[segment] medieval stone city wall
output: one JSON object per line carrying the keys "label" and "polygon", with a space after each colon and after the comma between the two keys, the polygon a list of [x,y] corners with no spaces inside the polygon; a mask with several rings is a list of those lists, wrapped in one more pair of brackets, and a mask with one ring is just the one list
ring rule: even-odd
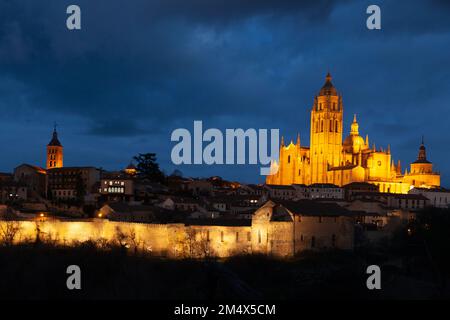
{"label": "medieval stone city wall", "polygon": [[[15,238],[15,242],[35,241],[38,233],[41,240],[67,245],[88,241],[99,243],[108,242],[114,242],[132,249],[137,248],[155,255],[176,258],[227,257],[240,254],[256,253],[284,257],[292,256],[301,250],[329,248],[352,249],[353,232],[351,222],[344,218],[323,217],[319,223],[318,217],[303,217],[298,221],[272,221],[265,219],[255,219],[251,226],[204,226],[177,224],[154,224],[119,222],[97,219],[90,221],[62,221],[58,220],[36,221],[24,221],[14,222],[0,221],[0,239],[2,230],[6,230],[8,224],[15,223],[19,225],[20,229]],[[264,211],[260,215],[265,216]],[[331,235],[335,235],[334,241]]]}
{"label": "medieval stone city wall", "polygon": [[[15,238],[15,242],[35,241],[38,231],[40,239],[68,245],[91,240],[95,242],[108,241],[122,242],[122,245],[133,248],[137,246],[139,250],[143,250],[158,255],[177,258],[186,257],[206,257],[210,256],[225,257],[234,255],[251,253],[251,227],[247,226],[230,227],[226,226],[186,226],[182,224],[154,224],[115,222],[100,219],[92,221],[67,221],[51,220],[38,222],[34,221],[23,221],[13,222],[19,225],[20,229]],[[6,230],[7,224],[12,222],[0,221],[0,228]]]}

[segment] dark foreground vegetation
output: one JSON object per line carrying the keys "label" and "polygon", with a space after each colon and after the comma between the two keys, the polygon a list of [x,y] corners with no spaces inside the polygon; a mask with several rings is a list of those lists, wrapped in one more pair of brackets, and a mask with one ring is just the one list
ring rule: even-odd
{"label": "dark foreground vegetation", "polygon": [[[306,252],[294,258],[283,260],[262,256],[238,256],[223,260],[172,260],[154,257],[120,247],[109,246],[99,249],[95,243],[82,243],[72,248],[43,242],[18,245],[5,245],[0,247],[0,299],[193,299],[396,299],[411,299],[450,298],[448,285],[450,272],[450,216],[448,210],[429,210],[421,213],[416,220],[401,230],[391,239],[374,246],[359,247],[355,252],[342,252],[332,251],[316,253]],[[382,272],[382,289],[369,291],[366,286],[366,267],[373,264],[380,265]],[[70,265],[80,265],[82,276],[82,289],[69,291],[66,286],[66,268]]]}

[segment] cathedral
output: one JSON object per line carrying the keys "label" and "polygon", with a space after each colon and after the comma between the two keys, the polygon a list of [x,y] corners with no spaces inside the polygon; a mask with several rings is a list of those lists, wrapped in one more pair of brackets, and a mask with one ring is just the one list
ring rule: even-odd
{"label": "cathedral", "polygon": [[329,183],[342,186],[352,182],[367,182],[379,186],[379,192],[406,193],[413,187],[431,188],[440,186],[440,174],[433,171],[432,164],[427,158],[423,138],[419,150],[417,160],[411,163],[409,173],[407,168],[402,174],[400,160],[396,164],[392,157],[390,147],[377,149],[374,144],[370,147],[368,135],[364,139],[360,134],[356,114],[351,124],[349,134],[343,141],[343,99],[332,83],[332,77],[328,72],[325,83],[314,100],[311,112],[310,129],[310,147],[302,146],[299,134],[295,144],[291,141],[287,146],[281,137],[279,161],[272,163],[271,172],[277,172],[266,177],[266,184],[283,185],[298,184]]}

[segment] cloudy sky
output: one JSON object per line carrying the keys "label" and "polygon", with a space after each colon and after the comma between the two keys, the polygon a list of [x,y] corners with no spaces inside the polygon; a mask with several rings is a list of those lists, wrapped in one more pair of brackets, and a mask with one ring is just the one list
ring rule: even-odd
{"label": "cloudy sky", "polygon": [[[344,98],[345,131],[349,131],[353,114],[357,113],[361,133],[379,146],[391,145],[394,159],[402,161],[403,166],[416,158],[422,134],[425,138],[429,158],[443,175],[443,184],[450,187],[450,138],[449,134],[450,88],[450,1],[440,1],[294,1],[190,0],[130,1],[100,0],[94,1],[0,0],[0,171],[9,171],[22,162],[45,166],[45,146],[49,141],[55,120],[65,149],[65,165],[92,165],[110,169],[124,168],[136,153],[155,152],[163,169],[170,174],[176,167],[171,163],[170,154],[173,145],[169,136],[176,127],[192,129],[194,120],[202,120],[204,127],[231,128],[278,128],[288,141],[300,133],[302,144],[309,145],[309,114],[314,96],[323,84],[326,71],[332,72],[333,82]],[[217,175],[246,182],[261,182],[258,166],[184,166],[179,168],[187,176]],[[382,31],[369,31],[366,27],[366,7],[377,3],[382,9]],[[66,7],[78,3],[82,12],[82,31],[69,31],[66,27]]]}

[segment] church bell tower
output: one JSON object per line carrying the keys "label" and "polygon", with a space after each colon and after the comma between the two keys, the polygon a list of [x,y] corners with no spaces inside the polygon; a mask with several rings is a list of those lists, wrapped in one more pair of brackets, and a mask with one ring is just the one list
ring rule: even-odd
{"label": "church bell tower", "polygon": [[340,165],[341,161],[342,142],[343,114],[343,108],[342,97],[337,91],[331,81],[332,79],[330,73],[328,73],[324,84],[319,93],[315,98],[311,112],[310,135],[311,180],[311,183],[327,183],[327,171],[329,167],[336,167]]}
{"label": "church bell tower", "polygon": [[47,159],[46,168],[48,169],[59,168],[63,167],[63,147],[60,142],[58,138],[58,136],[56,128],[56,123],[55,125],[51,141],[49,143],[47,146]]}

